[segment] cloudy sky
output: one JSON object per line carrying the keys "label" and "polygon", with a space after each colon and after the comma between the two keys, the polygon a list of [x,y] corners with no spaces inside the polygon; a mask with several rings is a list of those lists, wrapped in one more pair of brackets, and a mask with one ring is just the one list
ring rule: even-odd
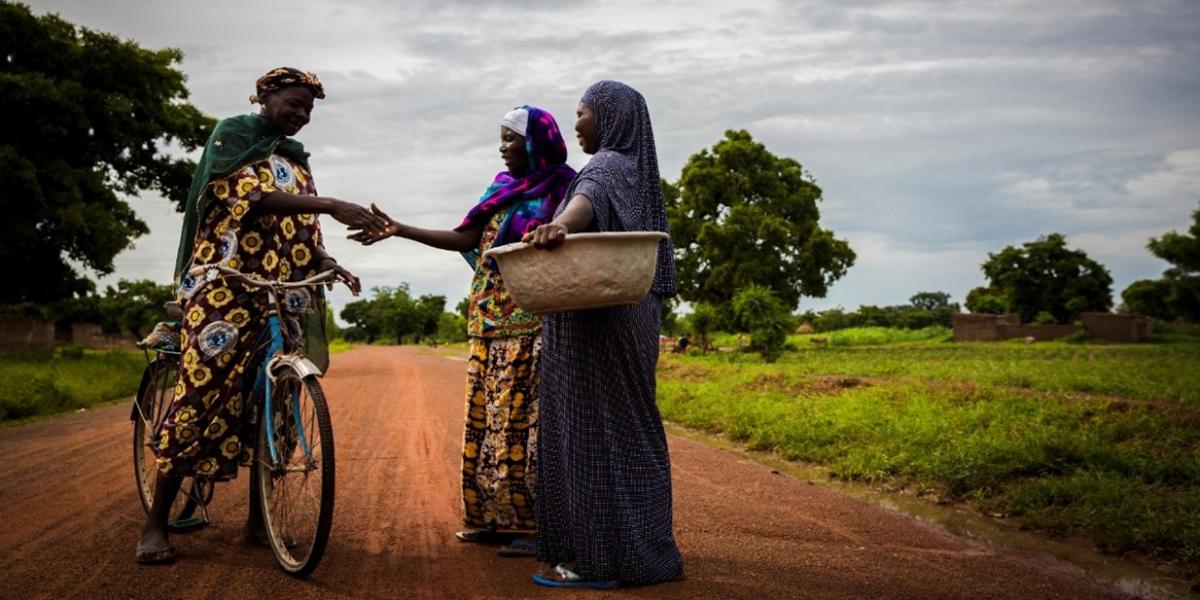
{"label": "cloudy sky", "polygon": [[[36,13],[55,12],[72,22],[134,40],[146,47],[179,47],[195,105],[217,118],[247,111],[256,76],[275,66],[289,65],[317,72],[328,90],[300,138],[313,154],[312,165],[321,194],[364,203],[377,202],[396,218],[431,228],[454,226],[502,165],[498,155],[498,118],[512,106],[529,103],[549,109],[569,133],[578,96],[595,79],[620,79],[641,90],[651,109],[663,176],[675,180],[689,155],[718,141],[728,128],[746,129],[772,151],[799,160],[823,188],[822,224],[851,243],[858,262],[824,299],[804,299],[801,309],[903,303],[916,291],[943,290],[960,299],[983,279],[978,267],[989,252],[1057,231],[1111,270],[1115,294],[1136,279],[1157,277],[1166,265],[1145,251],[1147,238],[1185,227],[1200,198],[1200,4],[1190,0],[1016,0],[941,2],[716,2],[659,0],[653,3],[527,0],[523,2],[289,2],[38,0],[30,4]],[[460,257],[397,239],[365,249],[343,239],[340,225],[326,220],[330,251],[371,286],[408,282],[417,293],[445,294],[451,307],[466,294],[470,273]],[[131,202],[153,231],[117,258],[116,278],[170,279],[180,218],[164,199],[147,196]],[[571,164],[579,168],[587,159],[572,145]],[[344,290],[333,297],[336,305],[349,300]]]}

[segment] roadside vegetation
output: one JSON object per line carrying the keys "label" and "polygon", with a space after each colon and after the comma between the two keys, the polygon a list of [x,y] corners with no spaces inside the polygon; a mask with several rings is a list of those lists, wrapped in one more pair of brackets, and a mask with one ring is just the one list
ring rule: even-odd
{"label": "roadside vegetation", "polygon": [[1087,535],[1101,548],[1114,553],[1137,552],[1186,565],[1200,563],[1200,368],[1200,338],[1176,332],[1164,343],[1118,346],[1062,343],[936,343],[936,337],[912,343],[881,345],[799,344],[770,365],[749,351],[664,356],[660,363],[659,402],[665,419],[685,426],[721,433],[754,449],[778,452],[783,458],[825,465],[836,478],[862,481],[944,502],[966,502],[985,513],[1056,535]]}
{"label": "roadside vegetation", "polygon": [[131,398],[136,392],[146,362],[141,352],[129,351],[96,351],[65,347],[49,352],[0,353],[0,422],[8,423],[25,418],[53,414],[107,403],[119,398]]}

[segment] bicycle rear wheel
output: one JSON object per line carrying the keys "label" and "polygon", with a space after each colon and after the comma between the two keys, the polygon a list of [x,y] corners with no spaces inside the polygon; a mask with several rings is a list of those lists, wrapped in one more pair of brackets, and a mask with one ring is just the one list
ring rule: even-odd
{"label": "bicycle rear wheel", "polygon": [[[137,489],[144,510],[149,513],[152,506],[157,477],[156,457],[151,446],[157,441],[158,430],[174,398],[174,391],[179,365],[178,360],[161,355],[146,367],[131,416],[133,423],[133,459]],[[186,477],[173,503],[170,520],[172,531],[181,532],[203,526],[191,519],[197,508],[211,499],[212,491],[211,482],[204,482]]]}
{"label": "bicycle rear wheel", "polygon": [[[323,392],[315,376],[302,377],[288,365],[279,365],[272,395],[272,415],[262,418],[256,451],[254,470],[263,516],[273,552],[281,569],[294,576],[305,577],[317,568],[327,544],[334,507],[334,447],[332,425]],[[266,427],[273,427],[275,458],[271,455]]]}

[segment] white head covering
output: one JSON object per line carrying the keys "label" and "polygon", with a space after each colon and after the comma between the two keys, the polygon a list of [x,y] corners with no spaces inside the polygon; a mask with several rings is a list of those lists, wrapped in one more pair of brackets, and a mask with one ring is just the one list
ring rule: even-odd
{"label": "white head covering", "polygon": [[524,108],[516,108],[506,114],[501,121],[501,125],[508,128],[522,136],[526,135],[528,116],[528,110]]}

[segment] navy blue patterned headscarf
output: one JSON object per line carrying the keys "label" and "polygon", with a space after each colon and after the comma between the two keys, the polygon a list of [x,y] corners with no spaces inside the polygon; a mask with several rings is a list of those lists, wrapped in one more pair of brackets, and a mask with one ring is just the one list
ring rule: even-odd
{"label": "navy blue patterned headscarf", "polygon": [[[620,82],[605,80],[591,85],[580,100],[596,114],[599,149],[579,173],[567,198],[580,192],[592,201],[596,228],[601,231],[669,231],[652,127],[645,99],[634,89]],[[659,244],[656,275],[651,290],[659,295],[670,296],[675,294],[675,272],[673,247],[669,238]]]}

